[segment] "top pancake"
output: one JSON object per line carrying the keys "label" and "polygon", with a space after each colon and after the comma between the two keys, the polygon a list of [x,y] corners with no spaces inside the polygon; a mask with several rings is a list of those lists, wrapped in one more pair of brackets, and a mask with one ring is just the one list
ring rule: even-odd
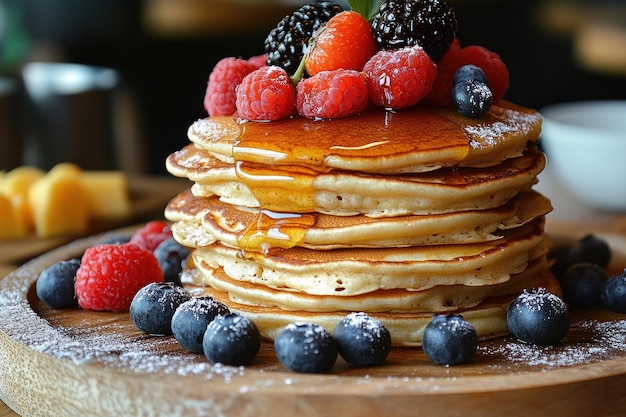
{"label": "top pancake", "polygon": [[354,118],[339,119],[328,121],[315,121],[300,117],[270,123],[248,122],[241,125],[232,117],[211,117],[195,121],[188,130],[189,139],[199,147],[211,152],[216,157],[226,162],[243,161],[276,166],[301,166],[321,173],[337,169],[373,173],[395,173],[424,172],[447,166],[493,166],[505,159],[520,156],[528,142],[536,142],[539,137],[542,119],[538,112],[505,102],[493,105],[482,118],[472,119],[462,117],[452,109],[417,106],[397,112],[388,112],[381,109],[373,109],[359,117],[356,130]]}

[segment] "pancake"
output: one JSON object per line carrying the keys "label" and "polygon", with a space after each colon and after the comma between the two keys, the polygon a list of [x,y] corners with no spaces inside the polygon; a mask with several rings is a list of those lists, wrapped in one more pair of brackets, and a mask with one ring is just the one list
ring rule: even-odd
{"label": "pancake", "polygon": [[278,167],[246,164],[229,165],[213,157],[207,152],[190,144],[182,150],[171,154],[166,161],[168,170],[175,175],[188,178],[195,182],[191,191],[197,196],[218,195],[226,203],[248,207],[261,207],[268,210],[293,213],[316,212],[338,215],[365,214],[372,217],[447,213],[467,210],[488,209],[501,206],[520,192],[529,189],[545,166],[545,156],[533,146],[520,157],[509,159],[495,166],[480,168],[463,168],[443,169],[421,174],[389,175],[385,176],[337,171],[317,175],[312,171],[299,167],[282,172]]}
{"label": "pancake", "polygon": [[[332,332],[338,321],[350,312],[346,310],[330,312],[309,312],[302,310],[285,310],[281,308],[240,304],[231,300],[226,292],[210,287],[195,287],[187,284],[188,289],[196,295],[209,295],[229,306],[230,310],[243,315],[253,320],[260,330],[262,337],[273,340],[282,327],[295,322],[302,322],[319,324]],[[488,298],[475,307],[454,311],[472,324],[480,339],[492,338],[507,334],[506,313],[508,306],[515,295]],[[392,337],[392,346],[399,347],[420,347],[424,329],[432,319],[432,313],[426,312],[411,313],[373,312],[370,316],[381,321],[388,329]],[[547,270],[534,275],[529,287],[543,287],[556,294],[560,294],[560,288],[558,282]]]}
{"label": "pancake", "polygon": [[332,170],[343,170],[373,173],[393,173],[422,172],[449,166],[478,166],[495,165],[505,159],[519,156],[525,148],[527,142],[538,142],[542,118],[537,112],[503,101],[494,106],[479,120],[464,118],[452,109],[416,106],[393,113],[377,108],[359,116],[357,120],[350,118],[327,121],[314,121],[303,117],[276,121],[271,123],[249,122],[241,124],[229,117],[215,117],[198,120],[188,130],[189,139],[198,146],[215,154],[219,159],[232,163],[236,160],[272,165],[305,166],[320,173]]}
{"label": "pancake", "polygon": [[436,313],[462,314],[476,329],[481,339],[506,334],[506,307],[522,289],[541,285],[558,291],[558,282],[546,271],[549,240],[544,231],[545,215],[552,209],[549,200],[532,189],[547,161],[537,146],[542,117],[536,112],[505,101],[492,106],[482,118],[470,119],[453,110],[419,105],[399,111],[369,110],[354,118],[318,120],[296,117],[267,123],[238,121],[235,117],[210,117],[194,122],[187,131],[191,143],[170,155],[165,162],[170,174],[191,180],[192,186],[168,203],[164,215],[173,222],[174,239],[193,250],[181,279],[187,287],[223,301],[231,310],[252,318],[265,338],[272,339],[280,328],[292,322],[316,323],[330,329],[350,311],[363,311],[382,321],[390,331],[394,346],[420,346],[422,331]]}
{"label": "pancake", "polygon": [[204,246],[219,241],[231,246],[260,251],[262,245],[287,248],[294,246],[300,246],[312,249],[332,249],[346,247],[389,247],[471,243],[501,239],[500,231],[518,227],[548,213],[552,209],[549,200],[535,191],[524,191],[503,206],[485,210],[474,210],[434,215],[385,217],[375,219],[363,215],[349,216],[334,216],[318,213],[295,214],[291,213],[278,213],[267,210],[243,208],[224,203],[217,196],[205,197],[196,197],[187,189],[170,202],[166,208],[167,217],[177,222],[173,227],[175,233],[186,246],[193,247]]}
{"label": "pancake", "polygon": [[342,249],[319,251],[296,247],[288,249],[273,248],[265,253],[242,251],[238,248],[224,245],[218,242],[194,250],[192,255],[196,264],[205,264],[213,268],[223,268],[226,274],[234,279],[279,289],[301,291],[309,294],[350,296],[385,289],[401,288],[418,291],[441,285],[461,284],[471,286],[491,285],[508,281],[511,275],[523,272],[529,262],[546,254],[549,241],[543,232],[543,218],[527,225],[505,232],[503,238],[494,242],[452,245],[400,247],[396,248]]}
{"label": "pancake", "polygon": [[201,259],[197,259],[196,268],[202,275],[194,279],[192,274],[185,275],[185,284],[200,282],[227,293],[230,300],[240,304],[275,307],[287,310],[297,310],[326,312],[339,310],[371,312],[430,312],[434,313],[453,312],[460,309],[467,309],[475,306],[488,297],[514,294],[518,294],[525,288],[529,288],[535,278],[546,266],[545,259],[534,260],[522,273],[513,275],[507,282],[481,286],[447,285],[440,285],[420,291],[401,289],[377,290],[369,293],[350,296],[330,295],[319,296],[302,292],[271,288],[266,286],[232,279],[220,268],[211,268]]}

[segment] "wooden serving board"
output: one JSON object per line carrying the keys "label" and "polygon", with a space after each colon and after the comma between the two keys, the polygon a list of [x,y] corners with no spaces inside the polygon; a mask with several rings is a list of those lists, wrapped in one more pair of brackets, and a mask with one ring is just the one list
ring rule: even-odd
{"label": "wooden serving board", "polygon": [[[298,374],[285,369],[275,358],[271,343],[264,342],[259,354],[251,365],[244,367],[213,366],[201,355],[188,353],[171,337],[150,337],[137,330],[130,321],[127,313],[96,313],[77,309],[56,311],[46,308],[35,296],[33,285],[39,272],[51,263],[77,255],[103,237],[99,236],[76,241],[29,262],[0,282],[0,399],[19,414],[26,416],[233,416],[424,416],[474,416],[489,417],[541,415],[560,416],[622,416],[626,411],[626,316],[599,309],[573,313],[571,329],[563,344],[553,347],[537,347],[506,338],[481,342],[473,363],[448,367],[433,364],[420,349],[394,349],[383,366],[367,368],[352,367],[340,359],[328,374]],[[616,249],[611,271],[618,271],[626,265],[626,236],[610,235]]]}

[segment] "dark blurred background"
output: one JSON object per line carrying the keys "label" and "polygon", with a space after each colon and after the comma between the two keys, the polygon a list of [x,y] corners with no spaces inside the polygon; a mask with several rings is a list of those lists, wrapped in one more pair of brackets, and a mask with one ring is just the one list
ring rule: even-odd
{"label": "dark blurred background", "polygon": [[[24,64],[31,61],[69,62],[108,67],[118,70],[124,86],[131,92],[136,111],[136,140],[142,144],[142,151],[135,168],[125,166],[127,170],[159,175],[165,175],[164,160],[168,154],[187,144],[186,131],[191,122],[206,115],[202,103],[208,75],[216,62],[225,56],[241,56],[245,58],[262,53],[263,41],[270,29],[285,15],[305,3],[296,1],[205,0],[0,0],[0,71],[9,76],[18,74]],[[449,0],[456,12],[459,25],[458,37],[463,45],[480,44],[500,54],[510,69],[511,86],[505,98],[529,107],[539,108],[555,102],[589,99],[626,99],[626,1],[549,0],[545,1],[479,0]]]}

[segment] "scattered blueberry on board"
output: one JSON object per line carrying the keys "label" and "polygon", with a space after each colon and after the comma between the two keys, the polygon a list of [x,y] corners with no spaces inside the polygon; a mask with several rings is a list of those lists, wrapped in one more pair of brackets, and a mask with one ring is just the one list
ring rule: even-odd
{"label": "scattered blueberry on board", "polygon": [[337,359],[338,351],[336,342],[332,335],[325,329],[321,326],[313,324],[303,323],[293,323],[287,325],[279,331],[274,341],[274,351],[279,361],[287,368],[295,372],[310,373],[324,373],[329,371],[334,365]]}
{"label": "scattered blueberry on board", "polygon": [[337,344],[339,353],[344,360],[349,363],[356,366],[374,366],[383,363],[390,351],[391,345],[391,337],[387,328],[379,321],[362,312],[354,312],[349,314],[339,321],[333,332],[333,336]]}
{"label": "scattered blueberry on board", "polygon": [[159,244],[153,252],[158,261],[164,276],[164,280],[170,282],[180,285],[180,274],[183,269],[185,261],[191,252],[173,238],[168,238]]}
{"label": "scattered blueberry on board", "polygon": [[129,312],[132,322],[141,330],[147,333],[155,335],[172,335],[171,324],[172,318],[177,308],[183,303],[191,299],[191,294],[185,289],[170,282],[150,283],[138,291],[131,302]]}
{"label": "scattered blueberry on board", "polygon": [[536,289],[525,290],[510,303],[507,312],[507,326],[512,335],[521,341],[532,344],[541,345],[554,345],[559,343],[568,333],[570,325],[570,318],[568,306],[560,297],[549,292],[544,288],[534,288]]}
{"label": "scattered blueberry on board", "polygon": [[475,328],[460,315],[450,314],[435,314],[430,322],[425,328],[422,340],[422,347],[425,354],[434,362],[441,365],[453,365],[466,363],[470,362],[477,349],[478,340]]}
{"label": "scattered blueberry on board", "polygon": [[74,287],[76,272],[80,266],[80,259],[72,259],[58,262],[43,270],[38,277],[36,284],[36,294],[43,303],[54,309],[61,309],[78,307],[78,300],[76,296]]}
{"label": "scattered blueberry on board", "polygon": [[606,270],[597,264],[586,262],[575,264],[566,270],[560,281],[564,300],[567,301],[572,308],[587,308],[596,306],[601,304],[600,291],[607,278]]}
{"label": "scattered blueberry on board", "polygon": [[203,340],[203,350],[206,357],[211,363],[218,363],[231,366],[241,366],[249,364],[257,354],[260,349],[261,341],[260,331],[253,321],[236,313],[228,313],[224,315],[219,315],[212,320],[207,327]]}
{"label": "scattered blueberry on board", "polygon": [[611,310],[620,313],[626,313],[626,268],[622,273],[611,277],[604,283],[601,289],[601,300],[604,305]]}
{"label": "scattered blueberry on board", "polygon": [[592,234],[588,234],[582,238],[573,245],[565,245],[557,246],[548,253],[548,259],[554,261],[551,270],[555,277],[560,280],[567,269],[572,266],[578,263],[587,262],[598,264],[601,268],[606,268],[610,262],[612,255],[611,249],[605,240]]}
{"label": "scattered blueberry on board", "polygon": [[180,305],[176,310],[172,317],[171,324],[171,328],[173,335],[178,342],[189,351],[196,353],[203,353],[203,340],[208,324],[214,320],[218,315],[224,315],[230,312],[228,308],[221,302],[216,300],[212,297],[206,296],[194,297]]}

